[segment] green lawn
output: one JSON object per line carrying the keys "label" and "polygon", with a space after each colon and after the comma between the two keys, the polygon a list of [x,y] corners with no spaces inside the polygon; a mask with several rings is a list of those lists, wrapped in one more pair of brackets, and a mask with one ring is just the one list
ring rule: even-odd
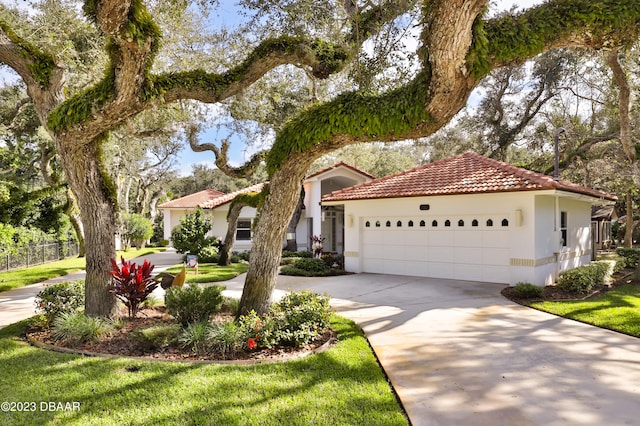
{"label": "green lawn", "polygon": [[[187,269],[186,283],[205,283],[223,281],[231,279],[247,271],[249,265],[245,263],[235,263],[228,266],[220,266],[216,264],[204,264],[202,263],[198,265],[198,274],[196,275],[194,269]],[[182,266],[180,265],[169,268],[166,271],[174,275],[180,272]]]}
{"label": "green lawn", "polygon": [[[49,424],[86,425],[325,425],[404,425],[408,423],[385,376],[361,332],[351,321],[335,316],[331,322],[339,335],[339,341],[335,347],[323,353],[286,363],[245,366],[212,365],[95,358],[56,353],[32,347],[18,338],[24,327],[24,322],[0,329],[0,393],[4,402],[35,402],[36,412],[0,412],[2,425]],[[79,403],[80,411],[40,411],[42,402]]]}
{"label": "green lawn", "polygon": [[573,319],[605,328],[640,337],[640,286],[634,285],[624,285],[609,291],[602,296],[582,301],[544,302],[537,302],[531,303],[532,307],[561,316]]}
{"label": "green lawn", "polygon": [[[63,260],[35,266],[23,269],[0,272],[0,292],[44,281],[53,278],[75,272],[85,270],[86,258],[75,258],[68,258]],[[121,255],[128,259],[146,255],[147,254],[166,250],[166,248],[147,248],[139,250],[133,249],[125,251],[117,251],[117,257],[119,260]]]}

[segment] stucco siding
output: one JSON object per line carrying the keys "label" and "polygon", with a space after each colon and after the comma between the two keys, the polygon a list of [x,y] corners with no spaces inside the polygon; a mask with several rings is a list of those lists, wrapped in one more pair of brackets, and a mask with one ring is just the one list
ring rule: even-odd
{"label": "stucco siding", "polygon": [[[538,195],[533,191],[523,192],[347,201],[344,202],[347,227],[345,234],[345,268],[351,272],[372,272],[507,283],[529,282],[538,285],[550,284],[555,280],[557,269],[561,271],[588,263],[590,234],[590,202],[560,197],[558,210],[567,212],[567,247],[560,249],[556,238],[561,234],[555,231],[555,197],[548,195]],[[559,254],[557,267],[555,253]],[[447,220],[450,226],[444,227]]]}

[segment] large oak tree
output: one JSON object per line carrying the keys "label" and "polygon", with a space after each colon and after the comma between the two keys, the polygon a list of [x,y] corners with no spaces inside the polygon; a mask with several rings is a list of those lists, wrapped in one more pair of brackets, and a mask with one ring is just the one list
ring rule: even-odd
{"label": "large oak tree", "polygon": [[[214,104],[239,94],[278,66],[293,65],[304,69],[316,78],[325,78],[344,69],[356,58],[366,40],[375,35],[381,27],[416,7],[420,10],[419,72],[411,81],[379,96],[355,91],[336,96],[332,101],[309,108],[287,123],[278,133],[266,159],[270,185],[264,196],[262,212],[254,237],[254,248],[241,302],[241,310],[266,311],[275,284],[282,242],[299,194],[301,180],[312,161],[330,151],[353,143],[426,137],[445,125],[465,104],[473,88],[493,68],[520,63],[540,53],[557,47],[612,48],[633,42],[640,32],[640,3],[636,0],[552,0],[518,14],[506,14],[486,20],[484,14],[489,0],[359,1],[322,1],[331,7],[313,9],[347,22],[347,28],[328,39],[282,34],[260,40],[244,59],[220,74],[194,69],[158,74],[151,72],[163,36],[142,0],[85,0],[84,14],[106,38],[105,49],[109,59],[100,82],[66,99],[65,95],[65,64],[57,61],[54,52],[44,52],[25,36],[19,36],[7,22],[0,21],[0,61],[15,70],[24,81],[39,118],[55,142],[69,184],[77,198],[83,220],[87,253],[86,312],[92,315],[110,315],[116,303],[107,290],[110,283],[108,269],[114,246],[116,192],[103,166],[101,146],[110,131],[141,112],[169,103],[187,99]],[[319,30],[307,34],[324,34]]]}

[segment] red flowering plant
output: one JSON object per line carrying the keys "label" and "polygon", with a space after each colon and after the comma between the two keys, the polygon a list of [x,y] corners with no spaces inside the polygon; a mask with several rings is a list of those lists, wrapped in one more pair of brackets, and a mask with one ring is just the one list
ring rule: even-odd
{"label": "red flowering plant", "polygon": [[311,237],[313,256],[314,254],[314,258],[321,258],[323,251],[323,243],[325,240],[327,238],[321,235],[314,235]]}
{"label": "red flowering plant", "polygon": [[151,275],[154,266],[145,259],[143,265],[139,266],[137,264],[126,261],[121,256],[121,266],[119,266],[114,259],[111,259],[112,269],[109,273],[113,278],[113,284],[109,291],[122,301],[128,309],[129,318],[134,318],[139,310],[140,306],[159,284]]}

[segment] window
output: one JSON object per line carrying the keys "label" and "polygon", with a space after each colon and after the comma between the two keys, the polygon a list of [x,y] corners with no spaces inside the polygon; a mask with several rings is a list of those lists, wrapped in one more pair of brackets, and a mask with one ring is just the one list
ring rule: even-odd
{"label": "window", "polygon": [[411,219],[408,223],[408,227],[413,227],[414,225],[414,223]]}
{"label": "window", "polygon": [[419,225],[421,226],[419,227],[424,227],[426,226],[426,222],[423,220],[421,220]]}
{"label": "window", "polygon": [[604,242],[611,241],[612,237],[612,224],[610,221],[606,221],[603,223],[602,230],[602,241]]}
{"label": "window", "polygon": [[509,223],[509,222],[506,218],[502,220],[501,225],[501,226],[506,227],[508,227]]}
{"label": "window", "polygon": [[459,220],[458,222],[458,226],[460,227],[464,227],[464,220]]}
{"label": "window", "polygon": [[488,219],[486,222],[486,226],[489,227],[493,227],[493,223],[492,219]]}
{"label": "window", "polygon": [[438,225],[438,224],[437,220],[433,220],[432,223],[432,227],[437,227]]}
{"label": "window", "polygon": [[366,221],[365,226],[366,227],[370,227],[370,221]]}
{"label": "window", "polygon": [[391,222],[390,221],[386,221],[386,227],[390,227],[391,226]]}
{"label": "window", "polygon": [[479,223],[477,219],[474,219],[472,222],[472,227],[478,227],[479,225]]}
{"label": "window", "polygon": [[397,222],[396,226],[398,227],[402,227],[402,221],[397,221]]}
{"label": "window", "polygon": [[239,219],[237,223],[236,240],[245,240],[243,241],[251,240],[251,219]]}
{"label": "window", "polygon": [[376,221],[375,225],[376,227],[380,227],[381,225],[380,226],[380,221]]}
{"label": "window", "polygon": [[562,211],[560,217],[560,223],[561,241],[561,245],[562,247],[566,247],[568,242],[567,239],[567,213],[566,211]]}
{"label": "window", "polygon": [[451,225],[451,224],[450,220],[446,220],[444,224],[445,227],[450,227]]}

